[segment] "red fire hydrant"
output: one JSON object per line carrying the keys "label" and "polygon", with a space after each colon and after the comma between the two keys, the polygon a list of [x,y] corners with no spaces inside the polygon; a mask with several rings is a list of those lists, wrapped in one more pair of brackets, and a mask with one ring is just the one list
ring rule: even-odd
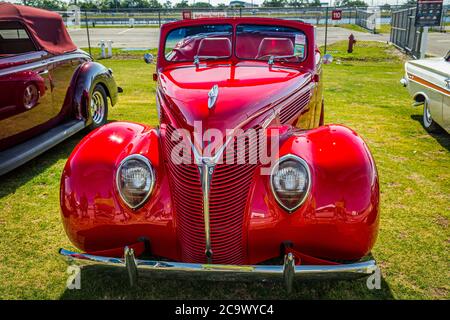
{"label": "red fire hydrant", "polygon": [[350,34],[348,44],[348,48],[347,52],[350,53],[354,52],[353,51],[353,46],[355,42],[356,44],[356,42],[355,38],[353,34]]}

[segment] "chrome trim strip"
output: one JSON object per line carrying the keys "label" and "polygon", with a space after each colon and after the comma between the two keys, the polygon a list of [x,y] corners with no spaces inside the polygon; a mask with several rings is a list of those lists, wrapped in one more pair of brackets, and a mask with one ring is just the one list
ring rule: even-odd
{"label": "chrome trim strip", "polygon": [[202,187],[203,201],[204,229],[205,227],[205,254],[207,258],[208,263],[212,263],[212,259],[213,253],[211,244],[210,227],[209,195],[210,191],[210,186],[215,166],[223,153],[226,147],[234,136],[230,136],[213,157],[203,157],[192,142],[189,137],[186,137],[190,142],[193,152],[195,161],[198,166]]}
{"label": "chrome trim strip", "polygon": [[8,74],[25,71],[32,69],[40,68],[48,66],[50,64],[77,58],[82,58],[91,59],[87,55],[80,53],[71,53],[69,54],[52,57],[34,62],[17,66],[7,68],[0,70],[0,76],[8,75]]}
{"label": "chrome trim strip", "polygon": [[210,162],[208,159],[204,158],[202,159],[203,163],[199,167],[200,176],[201,178],[203,198],[203,210],[204,218],[205,240],[205,254],[207,258],[208,263],[212,263],[212,258],[213,254],[211,245],[210,226],[209,198],[211,180],[214,169],[215,163]]}
{"label": "chrome trim strip", "polygon": [[430,89],[441,94],[443,94],[446,96],[450,96],[450,88],[444,87],[422,78],[411,73],[407,73],[407,77],[408,81],[411,81],[428,89]]}
{"label": "chrome trim strip", "polygon": [[[218,274],[222,280],[224,276],[229,275],[237,276],[244,280],[248,278],[252,275],[257,276],[279,278],[288,281],[293,277],[312,276],[325,276],[323,277],[338,276],[342,277],[346,274],[360,276],[373,274],[377,267],[375,260],[371,260],[349,264],[329,265],[300,265],[292,266],[292,259],[285,257],[285,263],[289,265],[237,265],[203,264],[147,260],[134,260],[138,271],[158,271],[169,272],[168,274],[178,273],[182,275],[187,275],[200,274],[203,276]],[[66,258],[69,263],[76,263],[80,265],[94,265],[98,264],[126,268],[126,259],[120,258],[97,256],[82,253],[78,253],[63,249],[59,249],[59,254]]]}
{"label": "chrome trim strip", "polygon": [[[155,183],[155,175],[152,164],[148,158],[140,154],[132,154],[122,159],[116,171],[116,187],[118,191],[118,193],[120,197],[130,208],[134,210],[140,208],[148,199],[151,194],[152,194]],[[132,160],[130,159],[134,159],[142,161],[149,169],[151,176],[152,181],[151,184],[149,191],[142,201],[138,204],[135,206],[133,206],[123,197],[122,192],[119,186],[119,174],[122,167],[127,161]]]}

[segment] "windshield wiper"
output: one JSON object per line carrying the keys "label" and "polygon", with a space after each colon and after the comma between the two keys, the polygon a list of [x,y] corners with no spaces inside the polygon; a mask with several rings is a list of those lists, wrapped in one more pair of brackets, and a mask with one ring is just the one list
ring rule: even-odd
{"label": "windshield wiper", "polygon": [[230,56],[200,56],[196,55],[195,57],[194,55],[194,63],[195,65],[199,65],[200,61],[200,59],[204,60],[215,59],[225,59],[229,57]]}

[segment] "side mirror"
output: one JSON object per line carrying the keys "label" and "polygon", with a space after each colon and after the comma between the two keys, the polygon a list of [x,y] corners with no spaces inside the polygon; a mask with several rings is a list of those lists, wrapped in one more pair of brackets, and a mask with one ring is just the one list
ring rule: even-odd
{"label": "side mirror", "polygon": [[144,60],[147,64],[151,64],[153,62],[154,58],[152,54],[148,53],[147,53],[145,54],[144,55]]}
{"label": "side mirror", "polygon": [[333,60],[333,58],[331,54],[325,54],[322,59],[323,64],[331,64]]}

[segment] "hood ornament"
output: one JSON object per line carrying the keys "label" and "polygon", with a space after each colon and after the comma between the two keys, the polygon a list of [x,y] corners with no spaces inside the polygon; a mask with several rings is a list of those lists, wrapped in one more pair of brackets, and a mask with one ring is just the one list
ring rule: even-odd
{"label": "hood ornament", "polygon": [[218,95],[218,91],[219,89],[217,84],[215,85],[214,85],[208,93],[208,108],[211,109],[213,108],[216,102]]}

